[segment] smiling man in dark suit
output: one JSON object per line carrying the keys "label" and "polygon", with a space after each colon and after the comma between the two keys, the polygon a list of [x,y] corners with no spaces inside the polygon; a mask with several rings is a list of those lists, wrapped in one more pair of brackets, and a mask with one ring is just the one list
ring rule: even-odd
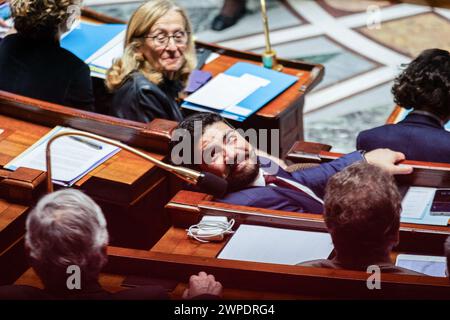
{"label": "smiling man in dark suit", "polygon": [[171,145],[171,159],[174,164],[187,166],[214,174],[228,180],[229,193],[218,201],[234,204],[295,212],[321,213],[323,209],[323,203],[322,199],[327,181],[334,174],[354,162],[365,161],[383,168],[393,174],[409,174],[412,170],[411,166],[395,165],[404,158],[404,154],[385,149],[375,150],[364,155],[360,152],[356,151],[329,163],[325,163],[315,168],[289,173],[279,166],[280,159],[271,159],[263,155],[242,137],[239,132],[228,125],[221,116],[211,113],[199,113],[185,119],[174,132]]}

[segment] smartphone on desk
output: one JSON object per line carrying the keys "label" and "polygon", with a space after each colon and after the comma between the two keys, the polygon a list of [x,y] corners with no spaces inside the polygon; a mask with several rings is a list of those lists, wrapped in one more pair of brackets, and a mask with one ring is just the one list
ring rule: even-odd
{"label": "smartphone on desk", "polygon": [[443,215],[450,216],[450,189],[436,189],[430,212],[430,215]]}

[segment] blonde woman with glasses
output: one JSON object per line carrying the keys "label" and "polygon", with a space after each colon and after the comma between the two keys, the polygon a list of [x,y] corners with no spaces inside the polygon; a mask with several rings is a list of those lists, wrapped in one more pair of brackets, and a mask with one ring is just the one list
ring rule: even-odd
{"label": "blonde woman with glasses", "polygon": [[127,30],[123,56],[115,61],[107,74],[106,85],[113,94],[110,107],[109,114],[120,118],[143,122],[149,122],[156,118],[161,118],[178,121],[184,120],[177,101],[180,93],[185,86],[190,73],[194,68],[196,63],[194,45],[192,37],[192,29],[185,11],[170,1],[164,0],[147,1],[138,8],[129,21]]}

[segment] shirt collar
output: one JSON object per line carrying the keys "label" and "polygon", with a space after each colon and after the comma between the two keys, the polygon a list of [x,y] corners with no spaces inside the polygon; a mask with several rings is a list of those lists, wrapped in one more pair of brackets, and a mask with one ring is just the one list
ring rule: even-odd
{"label": "shirt collar", "polygon": [[416,114],[426,116],[435,120],[442,126],[444,126],[445,123],[437,116],[432,113],[422,110],[414,110],[410,113],[412,114]]}
{"label": "shirt collar", "polygon": [[249,187],[265,187],[266,185],[266,183],[264,177],[264,170],[261,168],[260,167],[258,175],[255,180],[251,183],[250,182]]}

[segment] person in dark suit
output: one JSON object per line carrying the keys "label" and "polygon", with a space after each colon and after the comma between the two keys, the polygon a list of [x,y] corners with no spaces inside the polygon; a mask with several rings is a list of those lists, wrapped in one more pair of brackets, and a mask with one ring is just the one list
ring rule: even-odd
{"label": "person in dark suit", "polygon": [[390,254],[392,250],[399,242],[399,235],[401,204],[401,197],[393,177],[385,171],[368,163],[360,162],[347,167],[329,179],[325,192],[324,205],[324,217],[327,228],[333,240],[335,257],[329,260],[325,259],[305,262],[298,265],[324,268],[358,270],[366,272],[369,266],[377,266],[381,272],[407,274],[420,274],[414,271],[395,266],[391,261]]}
{"label": "person in dark suit", "polygon": [[74,7],[79,7],[79,1],[73,0],[68,1],[58,0],[16,0],[10,2],[16,32],[7,36],[0,42],[0,89],[25,96],[76,108],[92,111],[94,103],[93,93],[89,67],[82,61],[70,52],[60,47],[59,41],[61,35],[68,30],[74,19],[73,12],[78,10],[68,10]]}
{"label": "person in dark suit", "polygon": [[[75,189],[67,189],[58,191],[47,195],[41,199],[27,218],[25,240],[26,251],[32,267],[44,284],[44,290],[28,286],[8,286],[0,287],[0,300],[30,299],[109,300],[115,299],[124,300],[135,299],[144,300],[168,299],[168,292],[160,286],[143,286],[115,293],[109,293],[101,287],[98,281],[99,273],[107,261],[106,249],[108,242],[108,234],[106,226],[106,221],[100,208],[90,197]],[[222,285],[212,276],[200,271],[199,275],[191,275],[189,288],[184,293],[184,298],[211,299],[219,297],[222,291]]]}
{"label": "person in dark suit", "polygon": [[160,118],[177,121],[181,121],[183,116],[177,101],[185,85],[191,72],[196,67],[196,59],[191,26],[185,11],[171,1],[165,0],[147,1],[138,8],[132,16],[128,24],[125,43],[125,50],[123,56],[115,61],[107,73],[106,85],[112,93],[112,99],[109,114],[121,118],[142,122],[149,122],[156,118]]}
{"label": "person in dark suit", "polygon": [[256,150],[234,129],[227,124],[221,116],[213,113],[199,113],[186,118],[173,133],[170,148],[171,159],[173,164],[187,166],[195,169],[212,173],[227,180],[229,193],[217,201],[241,205],[297,212],[321,213],[323,209],[323,203],[322,199],[326,183],[331,176],[345,167],[355,162],[366,160],[383,168],[394,174],[409,174],[412,170],[411,166],[399,166],[394,164],[404,159],[403,154],[384,149],[377,150],[367,153],[363,156],[361,152],[353,152],[329,163],[325,163],[316,168],[289,173],[279,166],[280,160],[267,158],[267,154],[259,156],[260,152]]}
{"label": "person in dark suit", "polygon": [[435,162],[443,162],[450,163],[450,132],[445,130],[444,124],[450,120],[450,53],[444,50],[430,49],[423,52],[398,76],[392,89],[395,101],[398,105],[406,109],[412,109],[405,119],[396,124],[390,124],[361,132],[357,138],[357,149],[372,150],[378,148],[390,148],[404,153],[407,159]]}

